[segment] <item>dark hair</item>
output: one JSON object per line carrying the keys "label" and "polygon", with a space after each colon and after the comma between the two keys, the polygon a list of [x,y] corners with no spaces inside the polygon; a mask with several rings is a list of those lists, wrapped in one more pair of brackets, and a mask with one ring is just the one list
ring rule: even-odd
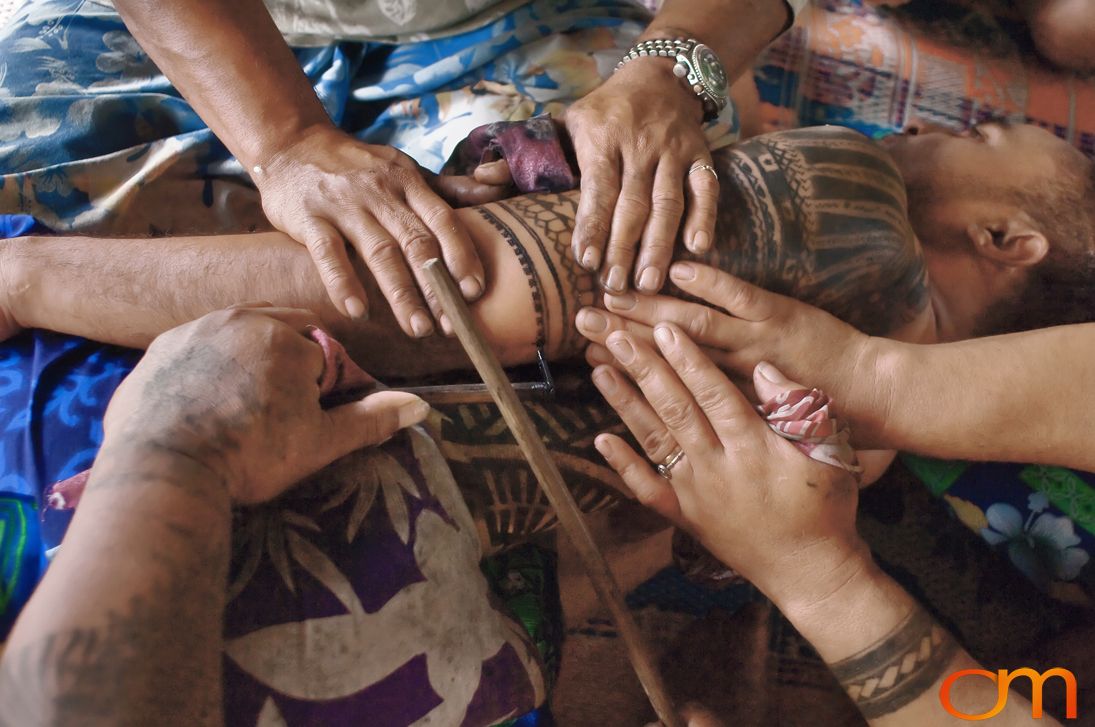
{"label": "dark hair", "polygon": [[1016,295],[1012,303],[992,313],[983,321],[985,334],[1013,332],[1053,326],[1095,321],[1095,163],[1073,148],[1062,151],[1058,166],[1061,172],[1058,178],[1038,189],[1022,192],[1022,205],[1046,236],[1050,249],[1043,261],[1033,268],[1024,287]]}

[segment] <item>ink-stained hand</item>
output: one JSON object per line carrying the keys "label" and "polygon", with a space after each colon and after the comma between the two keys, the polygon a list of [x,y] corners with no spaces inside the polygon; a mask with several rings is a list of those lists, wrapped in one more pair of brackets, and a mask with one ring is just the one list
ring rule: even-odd
{"label": "ink-stained hand", "polygon": [[116,392],[104,417],[104,452],[130,448],[165,451],[197,461],[226,482],[233,501],[243,504],[267,501],[338,458],[354,450],[382,442],[402,428],[420,422],[428,412],[428,404],[409,393],[380,391],[358,401],[327,409],[320,408],[319,379],[325,362],[320,347],[305,335],[308,327],[319,323],[311,312],[292,309],[243,306],[210,314],[160,335]]}
{"label": "ink-stained hand", "polygon": [[718,179],[706,169],[688,173],[695,165],[712,164],[702,126],[702,104],[673,74],[671,58],[641,58],[625,65],[602,85],[567,109],[564,122],[572,139],[581,175],[581,196],[572,241],[574,258],[586,269],[600,272],[601,283],[610,291],[625,292],[632,277],[636,288],[645,293],[655,293],[662,287],[680,229],[687,249],[699,253],[706,252],[712,244],[719,193]]}
{"label": "ink-stained hand", "polygon": [[431,313],[439,319],[440,307],[420,271],[428,259],[442,258],[468,301],[479,298],[485,287],[484,269],[469,236],[446,201],[428,183],[414,159],[391,147],[365,144],[331,125],[311,128],[283,150],[252,171],[266,214],[272,224],[308,249],[334,306],[345,315],[359,318],[367,313],[368,301],[364,288],[351,265],[345,245],[351,245],[371,272],[401,327],[410,336],[424,337],[435,331]]}
{"label": "ink-stained hand", "polygon": [[691,263],[675,263],[670,270],[670,280],[685,293],[709,303],[705,305],[665,296],[606,295],[606,311],[583,309],[577,317],[577,328],[591,343],[585,355],[591,365],[609,363],[614,359],[604,344],[615,330],[628,330],[649,343],[653,341],[653,326],[662,321],[680,325],[721,368],[743,377],[750,377],[758,363],[768,361],[795,379],[809,381],[841,403],[842,416],[849,420],[858,445],[870,446],[888,405],[876,340],[818,308],[762,289],[712,267]]}
{"label": "ink-stained hand", "polygon": [[[593,380],[610,405],[615,408],[644,450],[643,458],[621,438],[611,434],[598,435],[595,445],[638,500],[696,537],[713,555],[742,574],[776,602],[819,597],[845,574],[861,569],[866,550],[855,529],[857,486],[852,476],[844,470],[812,460],[767,426],[729,379],[686,333],[675,324],[659,324],[653,329],[656,348],[631,332],[613,332],[606,341],[616,363],[595,368]],[[774,373],[767,379],[758,372],[753,377],[759,395],[765,399],[799,386]],[[664,462],[677,452],[684,453],[663,478],[651,464]]]}

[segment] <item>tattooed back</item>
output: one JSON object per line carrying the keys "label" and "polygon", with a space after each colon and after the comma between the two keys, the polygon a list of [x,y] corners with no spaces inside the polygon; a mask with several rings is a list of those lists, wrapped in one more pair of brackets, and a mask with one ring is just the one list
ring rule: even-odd
{"label": "tattooed back", "polygon": [[700,258],[682,252],[680,256],[705,261],[763,287],[816,305],[871,334],[883,335],[912,320],[928,303],[927,277],[922,252],[909,224],[904,182],[887,151],[862,135],[844,128],[828,126],[778,132],[751,139],[714,154],[721,185],[715,249]]}

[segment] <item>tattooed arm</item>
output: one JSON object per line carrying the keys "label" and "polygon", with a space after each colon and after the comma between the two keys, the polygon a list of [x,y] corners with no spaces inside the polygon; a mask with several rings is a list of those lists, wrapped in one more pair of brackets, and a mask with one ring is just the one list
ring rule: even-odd
{"label": "tattooed arm", "polygon": [[[945,712],[939,693],[944,679],[962,669],[984,669],[899,585],[881,571],[866,552],[854,575],[840,583],[827,585],[831,592],[819,598],[805,592],[778,599],[776,605],[822,656],[864,717],[874,726],[970,724]],[[977,676],[954,680],[949,694],[953,708],[967,715],[983,714],[994,708],[999,698],[996,682]],[[1031,725],[1031,702],[1011,691],[1004,708],[991,723],[1007,725]],[[1036,724],[1057,724],[1049,715]]]}
{"label": "tattooed arm", "polygon": [[324,362],[320,348],[302,334],[315,317],[302,311],[279,309],[215,313],[161,336],[114,395],[104,421],[104,443],[60,552],[13,629],[0,664],[0,725],[200,725],[221,723],[221,643],[229,551],[230,503],[265,502],[343,454],[381,441],[425,416],[425,403],[405,393],[380,392],[340,407],[321,411],[317,381]]}
{"label": "tattooed arm", "polygon": [[[696,537],[711,554],[749,580],[778,607],[827,662],[865,718],[876,725],[918,725],[963,724],[949,715],[938,699],[941,682],[955,671],[977,666],[911,596],[879,569],[856,529],[858,484],[847,470],[805,453],[770,428],[717,366],[679,326],[659,323],[652,345],[631,331],[614,332],[607,341],[615,363],[595,368],[592,379],[644,449],[642,457],[616,434],[598,435],[595,445],[637,500]],[[992,680],[963,678],[951,690],[952,706],[966,714],[981,714],[993,709],[999,695]],[[770,366],[755,370],[752,381],[761,400],[804,389]],[[1006,724],[1029,723],[1031,706],[1013,694],[999,718]],[[681,453],[668,476],[661,476],[650,466],[672,451]],[[827,461],[842,461],[834,452]]]}
{"label": "tattooed arm", "polygon": [[[714,155],[722,182],[715,245],[700,259],[753,282],[823,307],[869,333],[888,334],[926,310],[927,294],[923,261],[906,219],[904,186],[886,152],[859,134],[832,126],[761,136]],[[124,345],[143,347],[158,333],[215,309],[254,299],[315,310],[363,366],[380,376],[413,376],[464,367],[465,358],[455,341],[438,337],[414,341],[398,334],[398,325],[387,306],[372,304],[370,321],[348,321],[333,308],[305,252],[280,232],[243,235],[139,240],[71,238],[20,238],[1,245],[0,286],[0,336],[21,326],[45,328]],[[482,329],[506,365],[531,361],[538,344],[554,359],[573,356],[584,346],[575,326],[576,310],[597,300],[593,275],[577,266],[570,251],[579,193],[538,194],[456,211],[474,242],[486,273],[486,292],[472,307]],[[365,270],[359,270],[371,301],[379,301],[380,291]]]}

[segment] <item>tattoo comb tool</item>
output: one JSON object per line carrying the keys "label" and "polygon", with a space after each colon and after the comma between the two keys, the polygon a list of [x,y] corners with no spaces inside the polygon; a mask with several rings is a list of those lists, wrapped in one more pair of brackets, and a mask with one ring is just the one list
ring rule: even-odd
{"label": "tattoo comb tool", "polygon": [[604,557],[593,538],[575,501],[528,414],[495,355],[475,325],[468,307],[442,261],[435,258],[425,263],[423,273],[452,324],[457,337],[479,374],[512,433],[558,518],[559,524],[573,544],[602,603],[608,610],[626,648],[630,662],[655,712],[665,727],[684,727],[675,709],[648,645],[643,639],[636,623],[627,607],[618,585]]}

